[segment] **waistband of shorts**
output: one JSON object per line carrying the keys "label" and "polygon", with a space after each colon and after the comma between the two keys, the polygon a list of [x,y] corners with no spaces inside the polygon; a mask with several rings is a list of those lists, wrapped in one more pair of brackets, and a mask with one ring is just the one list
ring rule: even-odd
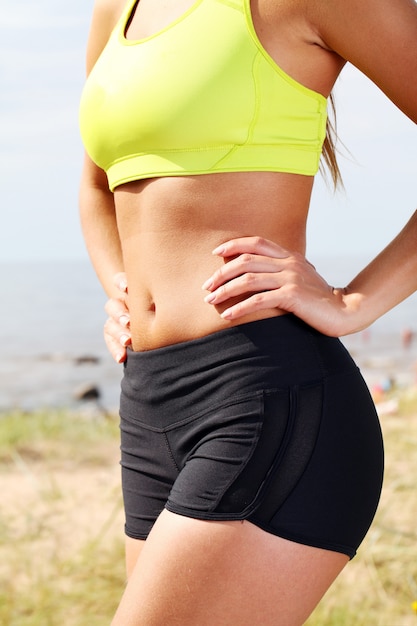
{"label": "waistband of shorts", "polygon": [[126,407],[129,413],[139,410],[142,414],[160,411],[189,411],[200,403],[220,398],[234,398],[260,391],[314,383],[331,373],[352,368],[353,362],[339,340],[322,335],[291,314],[246,323],[219,331],[203,337],[142,352],[128,351],[121,388],[121,410]]}
{"label": "waistband of shorts", "polygon": [[187,362],[191,359],[193,363],[202,362],[209,367],[213,362],[217,362],[221,354],[228,354],[230,358],[248,353],[272,353],[277,356],[297,349],[297,342],[305,349],[305,341],[308,336],[317,332],[291,313],[269,318],[253,321],[219,330],[204,336],[144,351],[135,351],[128,349],[127,360],[125,364],[125,369],[130,366],[148,370],[152,370],[156,373],[164,370],[168,363],[170,368],[178,366],[182,370],[187,368]]}
{"label": "waistband of shorts", "polygon": [[311,341],[320,352],[322,345],[325,352],[340,343],[338,338],[326,336],[308,325],[292,313],[253,321],[220,330],[201,337],[145,351],[134,351],[128,348],[128,356],[127,363],[142,365],[158,371],[166,364],[167,360],[172,364],[178,363],[182,365],[189,355],[196,360],[201,358],[206,359],[208,353],[215,355],[220,352],[235,348],[252,351],[271,352],[278,356],[293,352],[300,348],[306,350],[306,342]]}

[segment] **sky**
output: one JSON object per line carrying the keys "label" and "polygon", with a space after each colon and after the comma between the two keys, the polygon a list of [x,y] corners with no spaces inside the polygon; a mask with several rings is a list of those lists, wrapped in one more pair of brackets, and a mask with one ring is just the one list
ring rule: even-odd
{"label": "sky", "polygon": [[[0,262],[48,260],[78,260],[87,258],[78,219],[78,190],[83,151],[78,128],[78,104],[84,80],[84,56],[93,0],[73,0],[69,3],[58,3],[51,0],[15,0],[1,5],[0,32],[0,170],[1,192]],[[308,227],[308,258],[342,256],[372,258],[400,230],[417,206],[417,127],[400,112],[371,82],[351,66],[344,70],[335,90],[339,136],[346,147],[339,158],[346,190],[333,195],[318,175],[313,198]]]}

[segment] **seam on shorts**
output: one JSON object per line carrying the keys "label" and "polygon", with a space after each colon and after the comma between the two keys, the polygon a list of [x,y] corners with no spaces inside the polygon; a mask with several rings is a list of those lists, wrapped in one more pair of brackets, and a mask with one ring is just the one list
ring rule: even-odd
{"label": "seam on shorts", "polygon": [[306,464],[303,470],[290,491],[279,504],[277,510],[279,510],[295,490],[302,479],[310,464],[315,452],[323,425],[323,412],[325,392],[324,380],[322,379],[314,383],[310,383],[306,385],[295,385],[290,388],[289,422],[284,437],[285,442],[276,456],[272,464],[267,477],[261,486],[256,497],[252,503],[252,509],[246,512],[246,517],[249,521],[252,516],[256,517],[256,512],[262,504],[262,498],[279,470],[279,468],[284,461],[288,448],[291,443],[297,417],[297,413],[300,397],[300,391],[308,387],[315,388],[320,387],[321,391],[321,400],[320,421],[315,440]]}
{"label": "seam on shorts", "polygon": [[247,400],[252,400],[261,396],[263,392],[262,390],[254,390],[254,391],[230,397],[227,401],[223,401],[213,405],[208,409],[194,414],[172,424],[163,429],[166,432],[168,432],[207,415],[210,415],[219,409],[224,408],[242,403]]}
{"label": "seam on shorts", "polygon": [[192,510],[188,507],[183,506],[172,502],[169,499],[164,506],[168,511],[187,517],[209,521],[241,521],[245,520],[247,516],[243,513],[219,513],[215,511],[204,511]]}
{"label": "seam on shorts", "polygon": [[[321,381],[323,385],[328,382],[331,382],[335,378],[343,376],[343,377],[352,376],[360,376],[364,381],[362,373],[359,367],[355,364],[353,368],[346,368],[333,372],[324,375]],[[366,382],[363,383],[367,386]]]}
{"label": "seam on shorts", "polygon": [[168,453],[169,456],[174,466],[178,473],[181,471],[177,464],[173,454],[172,451],[168,438],[167,433],[164,431],[162,434],[164,438],[164,440]]}
{"label": "seam on shorts", "polygon": [[[217,507],[227,491],[245,468],[251,459],[258,444],[262,429],[264,421],[265,408],[264,397],[264,393],[262,390],[261,392],[257,392],[253,399],[256,399],[258,406],[258,410],[259,418],[258,423],[256,426],[256,435],[253,439],[252,443],[251,448],[245,460],[241,465],[238,472],[229,481],[227,485],[223,490],[222,493],[218,494],[218,497],[213,508]],[[258,496],[256,494],[255,498]]]}
{"label": "seam on shorts", "polygon": [[232,396],[226,401],[224,401],[211,405],[210,408],[206,409],[188,416],[168,426],[159,428],[143,422],[139,419],[133,419],[128,416],[120,414],[120,418],[135,425],[139,425],[143,429],[158,433],[163,433],[168,432],[207,415],[211,414],[220,408],[231,406],[241,403],[248,399],[252,399],[261,396],[264,391],[262,388],[243,394]]}
{"label": "seam on shorts", "polygon": [[150,533],[137,533],[131,532],[128,528],[126,523],[124,527],[124,532],[127,537],[138,540],[146,540],[149,534]]}
{"label": "seam on shorts", "polygon": [[[268,488],[284,458],[289,446],[294,428],[297,410],[299,386],[295,385],[288,388],[289,397],[288,419],[281,445],[275,455],[265,478],[252,501],[244,510],[245,519],[249,517],[256,511],[260,504],[265,492]],[[263,396],[272,395],[273,391],[265,391]]]}

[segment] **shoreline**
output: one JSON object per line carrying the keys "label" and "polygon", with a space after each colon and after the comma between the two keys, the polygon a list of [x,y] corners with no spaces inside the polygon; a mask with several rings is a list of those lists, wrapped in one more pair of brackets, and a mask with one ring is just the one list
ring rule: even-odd
{"label": "shoreline", "polygon": [[[3,299],[8,305],[0,309],[0,412],[14,408],[33,411],[39,408],[69,408],[75,410],[83,406],[77,399],[78,388],[88,385],[97,389],[100,395],[100,403],[105,410],[112,411],[118,408],[122,367],[114,362],[107,351],[103,337],[103,324],[106,317],[103,308],[106,298],[88,260],[51,263],[12,263],[4,269]],[[417,297],[416,293],[382,317],[369,330],[341,339],[358,363],[369,386],[384,385],[387,379],[393,378],[401,387],[415,382],[413,366],[417,361],[417,325],[416,317]],[[366,261],[355,256],[347,258],[333,257],[315,258],[314,263],[331,284],[344,284]],[[404,333],[411,331],[411,342],[406,350],[403,345]]]}

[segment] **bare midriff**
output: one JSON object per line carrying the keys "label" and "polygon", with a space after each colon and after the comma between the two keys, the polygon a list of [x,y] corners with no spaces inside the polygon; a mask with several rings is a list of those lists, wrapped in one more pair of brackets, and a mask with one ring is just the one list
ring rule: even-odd
{"label": "bare midriff", "polygon": [[226,260],[212,254],[213,248],[233,238],[249,236],[259,236],[274,241],[288,250],[304,253],[306,222],[313,181],[312,177],[279,173],[249,172],[149,179],[126,184],[115,189],[115,200],[117,219],[129,289],[128,302],[131,320],[132,348],[136,351],[148,350],[204,336],[221,329],[259,319],[281,315],[286,312],[276,308],[263,310],[232,321],[227,321],[220,317],[221,312],[232,304],[230,300],[218,307],[205,303],[202,285]]}

